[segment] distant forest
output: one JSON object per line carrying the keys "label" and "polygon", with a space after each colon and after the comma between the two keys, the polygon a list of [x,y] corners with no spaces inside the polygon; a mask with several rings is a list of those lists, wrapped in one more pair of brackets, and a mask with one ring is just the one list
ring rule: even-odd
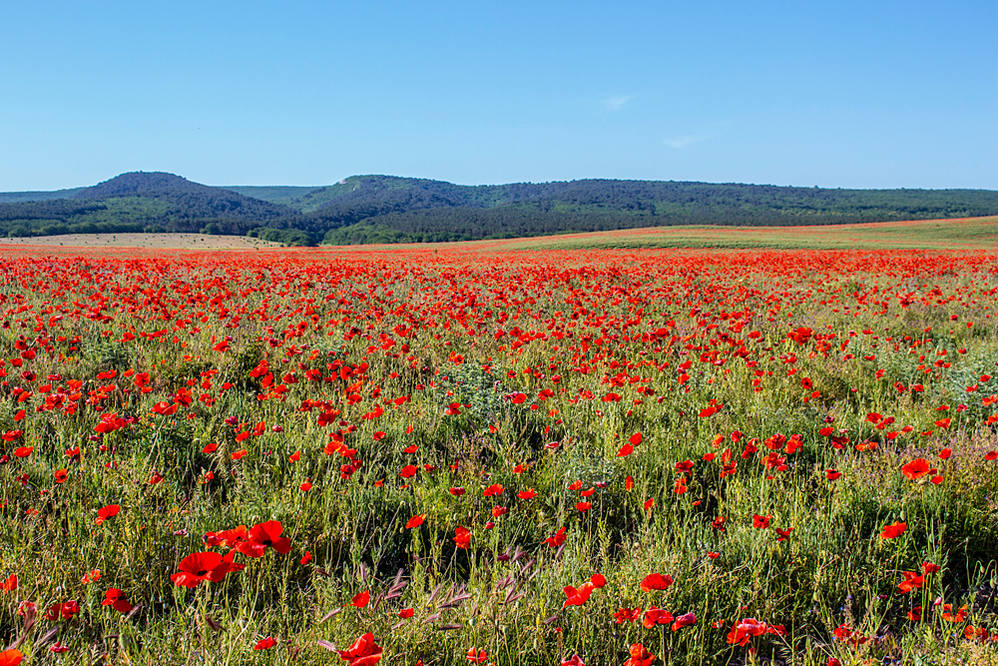
{"label": "distant forest", "polygon": [[998,214],[998,190],[858,190],[666,181],[585,180],[536,184],[522,183],[492,186],[463,186],[440,181],[386,176],[354,176],[324,187],[207,186],[162,172],[129,172],[93,186],[50,192],[0,192],[0,234],[13,236],[146,231],[249,235],[290,245],[447,241],[510,237],[671,225],[765,225],[840,224],[911,219],[966,217]]}

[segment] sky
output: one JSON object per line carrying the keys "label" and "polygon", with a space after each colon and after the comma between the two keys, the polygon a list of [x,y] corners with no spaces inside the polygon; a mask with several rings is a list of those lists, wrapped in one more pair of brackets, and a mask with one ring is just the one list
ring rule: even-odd
{"label": "sky", "polygon": [[0,191],[44,190],[93,184],[129,170],[169,171],[206,184],[328,184],[355,173],[415,176],[473,184],[601,178],[676,180],[840,187],[998,187],[998,1],[965,1],[619,2],[481,2],[252,2],[132,1],[5,3],[0,24]]}

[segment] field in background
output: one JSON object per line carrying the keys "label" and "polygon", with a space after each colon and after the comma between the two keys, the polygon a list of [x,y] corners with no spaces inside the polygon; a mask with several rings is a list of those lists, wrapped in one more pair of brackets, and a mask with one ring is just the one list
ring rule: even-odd
{"label": "field in background", "polygon": [[[456,249],[488,252],[539,249],[655,248],[782,249],[934,249],[986,250],[998,248],[998,216],[986,217],[820,226],[778,227],[675,226],[507,239],[442,243],[323,247],[336,252],[343,250]],[[173,234],[118,233],[114,234],[84,234],[0,239],[0,247],[132,247],[156,249],[258,249],[277,248],[279,244],[248,237],[179,233]]]}
{"label": "field in background", "polygon": [[103,247],[130,248],[208,250],[270,248],[279,247],[278,244],[251,237],[186,233],[104,233],[102,234],[74,234],[30,237],[0,238],[0,251],[9,247],[23,248],[32,247],[98,248]]}
{"label": "field in background", "polygon": [[[998,249],[998,216],[985,217],[837,225],[782,227],[674,226],[521,238],[433,244],[432,246],[499,251],[529,249],[664,248],[695,248],[742,249],[759,248],[786,249]],[[410,244],[403,247],[427,247],[423,245]]]}

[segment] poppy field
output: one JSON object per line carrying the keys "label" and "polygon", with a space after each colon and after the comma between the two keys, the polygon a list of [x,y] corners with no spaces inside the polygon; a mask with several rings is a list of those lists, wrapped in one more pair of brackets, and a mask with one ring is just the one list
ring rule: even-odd
{"label": "poppy field", "polygon": [[0,255],[0,433],[0,664],[509,664],[998,664],[998,255],[986,251],[844,250],[624,250],[466,251],[454,248],[320,252],[273,250],[219,252],[5,249]]}

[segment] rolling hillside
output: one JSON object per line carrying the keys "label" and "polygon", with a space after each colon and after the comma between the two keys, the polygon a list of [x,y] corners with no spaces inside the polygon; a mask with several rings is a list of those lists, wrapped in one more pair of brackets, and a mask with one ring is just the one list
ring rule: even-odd
{"label": "rolling hillside", "polygon": [[0,235],[17,236],[107,232],[195,232],[248,235],[285,244],[419,242],[502,238],[684,225],[779,226],[850,224],[883,221],[971,217],[998,214],[998,190],[859,190],[667,181],[584,180],[564,182],[469,186],[434,180],[373,175],[349,177],[327,187],[249,186],[212,187],[163,172],[130,172],[90,187],[47,192],[0,192]]}

